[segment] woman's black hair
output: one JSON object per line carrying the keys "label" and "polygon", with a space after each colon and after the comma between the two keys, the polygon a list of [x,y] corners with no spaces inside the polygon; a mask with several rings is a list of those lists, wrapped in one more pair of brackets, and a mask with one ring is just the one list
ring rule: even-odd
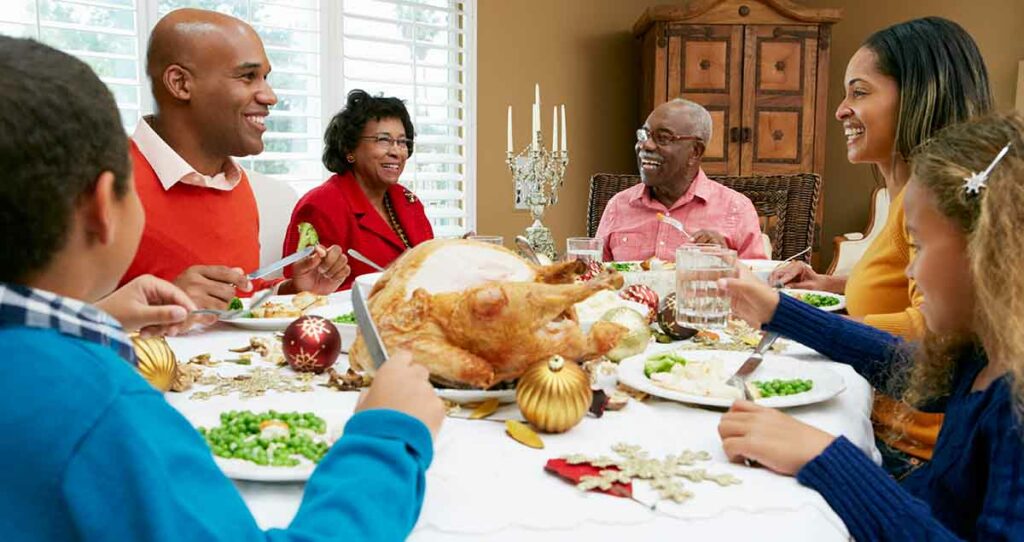
{"label": "woman's black hair", "polygon": [[[409,113],[402,100],[394,97],[372,96],[363,90],[355,89],[348,93],[346,106],[332,118],[325,132],[324,139],[323,164],[330,171],[342,175],[352,169],[352,165],[345,157],[357,148],[365,125],[370,119],[379,120],[389,118],[398,118],[405,128],[405,137],[410,140],[414,139],[414,128]],[[409,155],[412,156],[412,148],[410,144]]]}
{"label": "woman's black hair", "polygon": [[940,17],[926,17],[900,23],[876,32],[863,44],[877,55],[879,72],[894,78],[900,90],[900,101],[894,145],[894,149],[903,159],[907,159],[913,149],[943,128],[989,112],[993,106],[986,66],[974,40],[964,29],[954,22]]}

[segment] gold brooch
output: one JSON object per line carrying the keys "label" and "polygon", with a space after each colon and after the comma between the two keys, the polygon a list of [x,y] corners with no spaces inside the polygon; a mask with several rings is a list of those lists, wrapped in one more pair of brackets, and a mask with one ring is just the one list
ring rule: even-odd
{"label": "gold brooch", "polygon": [[412,204],[417,202],[417,197],[412,192],[407,189],[404,189],[404,195],[408,203]]}

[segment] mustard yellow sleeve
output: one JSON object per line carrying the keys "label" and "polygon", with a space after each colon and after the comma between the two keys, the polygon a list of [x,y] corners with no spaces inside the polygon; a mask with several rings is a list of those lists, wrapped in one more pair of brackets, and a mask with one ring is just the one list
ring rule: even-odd
{"label": "mustard yellow sleeve", "polygon": [[[864,323],[909,340],[920,339],[924,334],[926,326],[920,307],[923,301],[923,296],[916,286],[916,281],[910,279],[908,283],[908,296],[912,305],[900,312],[893,313],[865,315]],[[901,237],[898,243],[900,249],[905,249],[908,257],[908,262],[915,258],[915,250],[910,240],[910,235],[907,229],[905,215],[901,208],[899,212],[899,233]],[[898,202],[902,205],[902,198],[898,198]]]}

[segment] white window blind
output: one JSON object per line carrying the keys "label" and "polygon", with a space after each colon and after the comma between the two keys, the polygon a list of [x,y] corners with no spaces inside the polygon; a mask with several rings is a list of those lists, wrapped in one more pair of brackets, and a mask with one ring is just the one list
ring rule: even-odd
{"label": "white window blind", "polygon": [[145,51],[140,52],[138,12],[135,0],[8,0],[0,11],[0,34],[22,37],[31,37],[76,56],[89,64],[115,95],[126,130],[133,129],[142,109],[140,86],[144,71],[141,60]]}
{"label": "white window blind", "polygon": [[395,96],[404,99],[412,117],[416,133],[415,152],[407,164],[401,182],[417,194],[423,203],[437,236],[458,235],[470,227],[467,200],[467,90],[465,69],[467,58],[465,19],[462,2],[451,0],[342,0],[342,73],[345,92],[358,88],[375,95]]}
{"label": "white window blind", "polygon": [[416,129],[416,148],[400,181],[422,199],[437,236],[458,235],[473,227],[472,144],[473,84],[473,3],[453,0],[8,0],[0,14],[0,34],[35,38],[84,59],[115,94],[126,130],[132,131],[140,116],[153,112],[145,70],[145,49],[149,31],[159,18],[175,8],[188,7],[215,10],[249,22],[261,36],[273,68],[269,82],[280,100],[268,116],[264,153],[241,160],[245,167],[289,182],[302,193],[323,181],[328,174],[321,164],[323,130],[330,118],[344,105],[347,92],[358,87],[374,95],[396,96],[406,101]]}

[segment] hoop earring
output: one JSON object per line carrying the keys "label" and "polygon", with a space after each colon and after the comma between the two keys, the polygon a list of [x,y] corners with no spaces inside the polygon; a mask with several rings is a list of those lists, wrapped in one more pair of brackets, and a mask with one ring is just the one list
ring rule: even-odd
{"label": "hoop earring", "polygon": [[347,161],[350,163],[354,163],[355,161],[354,156],[352,155],[348,155],[347,157]]}

